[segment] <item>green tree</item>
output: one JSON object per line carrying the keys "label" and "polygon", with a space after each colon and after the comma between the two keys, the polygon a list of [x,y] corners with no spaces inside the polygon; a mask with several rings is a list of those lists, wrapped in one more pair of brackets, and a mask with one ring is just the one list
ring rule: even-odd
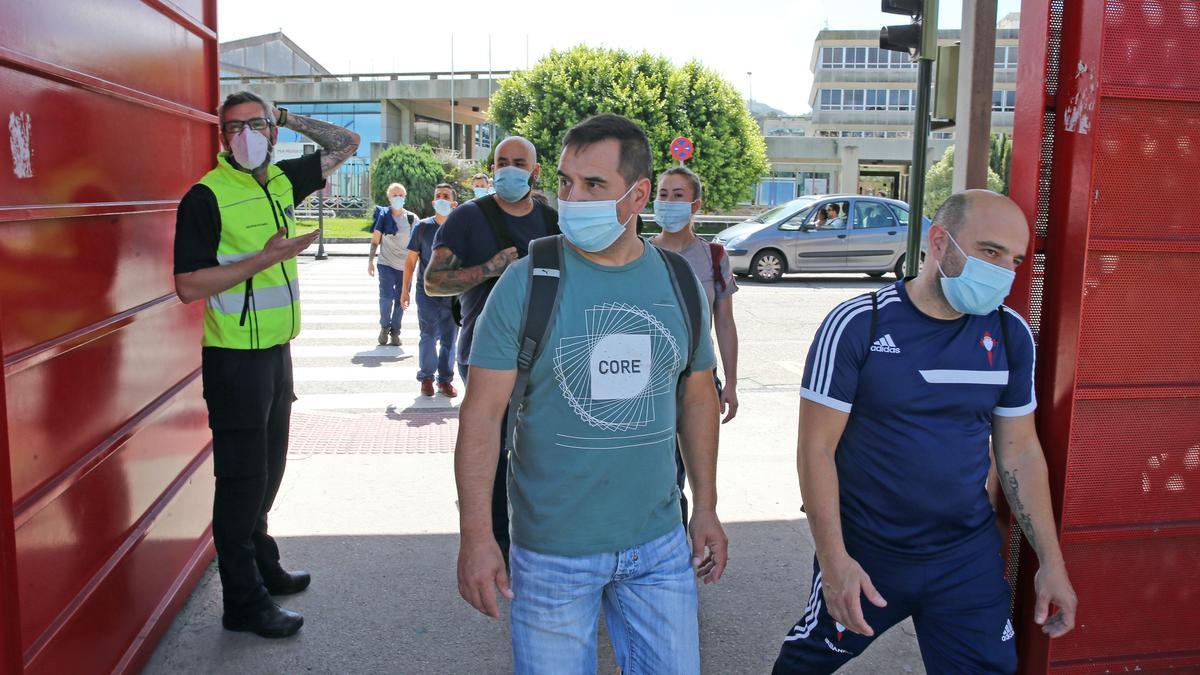
{"label": "green tree", "polygon": [[688,136],[695,143],[695,154],[686,164],[703,179],[706,211],[730,208],[749,195],[757,181],[767,173],[766,147],[761,131],[748,112],[738,90],[716,73],[695,60],[677,68],[665,58],[639,53],[578,46],[566,52],[553,51],[530,70],[518,72],[502,83],[492,99],[490,114],[500,127],[531,140],[538,147],[543,187],[551,191],[556,187],[554,178],[563,135],[572,126],[595,113],[610,112],[623,115],[640,124],[650,140],[654,170],[658,173],[678,163],[669,154],[669,144],[676,136]]}
{"label": "green tree", "polygon": [[993,134],[990,141],[989,164],[991,168],[1001,179],[1003,187],[1002,194],[1008,195],[1010,187],[1012,140],[1007,134]]}
{"label": "green tree", "polygon": [[443,166],[428,146],[393,145],[381,152],[371,167],[371,193],[375,203],[382,206],[387,204],[386,191],[388,185],[394,182],[403,184],[407,190],[406,209],[424,217],[432,215],[432,202],[435,186],[442,181],[445,173]]}
{"label": "green tree", "polygon": [[[955,148],[952,144],[947,149],[942,159],[937,162],[929,168],[926,174],[925,193],[923,207],[925,214],[931,217],[942,204],[948,199],[952,192],[954,157]],[[996,192],[1002,192],[1004,188],[1003,180],[989,166],[987,178],[987,188]]]}

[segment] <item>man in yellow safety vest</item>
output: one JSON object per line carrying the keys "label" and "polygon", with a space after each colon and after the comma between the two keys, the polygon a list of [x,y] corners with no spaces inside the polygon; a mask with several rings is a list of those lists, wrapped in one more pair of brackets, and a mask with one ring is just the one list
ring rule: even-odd
{"label": "man in yellow safety vest", "polygon": [[[316,232],[296,237],[294,207],[325,184],[325,178],[356,152],[360,138],[355,132],[322,121],[289,114],[247,91],[229,95],[218,112],[223,151],[217,156],[217,166],[191,188],[177,209],[174,268],[177,293],[183,302],[205,300],[201,376],[212,432],[216,486],[213,515],[213,533],[224,597],[223,626],[229,630],[253,632],[265,637],[287,637],[303,625],[302,615],[278,607],[270,597],[301,592],[310,584],[308,572],[285,572],[279,561],[279,549],[267,530],[267,517],[284,473],[291,405],[294,397],[289,342],[299,333],[300,311],[296,256],[315,241]],[[295,159],[271,163],[279,126],[303,134],[321,146],[318,152]]]}

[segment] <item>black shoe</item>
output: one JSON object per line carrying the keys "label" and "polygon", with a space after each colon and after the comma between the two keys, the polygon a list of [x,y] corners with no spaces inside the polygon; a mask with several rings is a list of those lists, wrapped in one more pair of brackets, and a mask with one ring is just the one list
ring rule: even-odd
{"label": "black shoe", "polygon": [[303,625],[303,616],[299,613],[287,610],[272,603],[266,607],[254,612],[243,614],[232,614],[228,611],[223,615],[222,622],[225,629],[240,632],[252,632],[260,636],[268,638],[282,638],[294,635]]}
{"label": "black shoe", "polygon": [[398,330],[390,330],[390,346],[400,346],[401,342]]}
{"label": "black shoe", "polygon": [[311,575],[305,571],[297,571],[293,572],[283,572],[281,576],[277,577],[265,578],[263,582],[271,596],[290,595],[304,591],[310,585],[311,579]]}
{"label": "black shoe", "polygon": [[390,327],[381,327],[378,337],[378,343],[381,347],[387,345],[390,334]]}

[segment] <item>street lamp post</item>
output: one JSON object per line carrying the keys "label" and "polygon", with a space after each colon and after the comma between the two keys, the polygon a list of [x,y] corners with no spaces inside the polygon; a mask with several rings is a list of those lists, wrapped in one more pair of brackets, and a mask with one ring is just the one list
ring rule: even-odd
{"label": "street lamp post", "polygon": [[317,251],[314,257],[317,260],[325,260],[327,257],[324,247],[324,238],[323,216],[325,188],[323,186],[318,194],[318,226],[319,234]]}
{"label": "street lamp post", "polygon": [[753,109],[752,109],[754,98],[753,100],[752,87],[752,71],[747,71],[748,85],[748,96],[749,106],[752,116],[753,114]]}

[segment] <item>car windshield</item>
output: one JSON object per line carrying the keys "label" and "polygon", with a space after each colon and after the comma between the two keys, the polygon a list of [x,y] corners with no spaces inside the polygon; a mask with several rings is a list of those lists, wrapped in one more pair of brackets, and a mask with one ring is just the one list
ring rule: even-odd
{"label": "car windshield", "polygon": [[744,222],[763,223],[773,223],[783,219],[797,210],[797,209],[809,206],[815,200],[811,198],[802,198],[787,202],[772,208],[760,214],[749,219]]}

